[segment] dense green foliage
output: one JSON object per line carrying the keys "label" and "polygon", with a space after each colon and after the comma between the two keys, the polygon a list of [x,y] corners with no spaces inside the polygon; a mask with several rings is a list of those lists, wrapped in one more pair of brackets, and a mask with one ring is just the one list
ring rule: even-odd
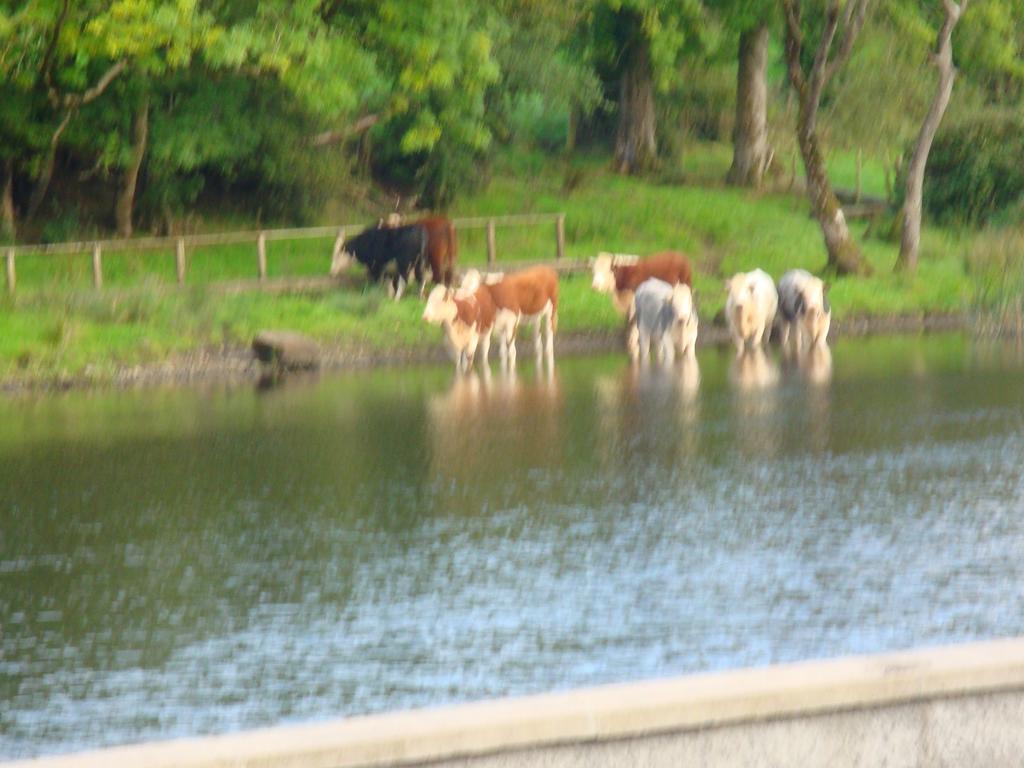
{"label": "dense green foliage", "polygon": [[1024,114],[985,116],[952,127],[937,136],[927,171],[924,201],[928,209],[937,220],[978,225],[997,219],[1023,221],[1024,217],[1024,147]]}
{"label": "dense green foliage", "polygon": [[[771,100],[770,139],[778,173],[793,155],[795,114],[781,50],[782,22],[777,0],[566,0],[431,0],[422,3],[388,0],[0,0],[0,239],[49,240],[138,227],[157,232],[193,229],[195,212],[296,223],[323,218],[326,210],[369,197],[379,209],[396,196],[424,208],[448,208],[459,195],[478,192],[497,149],[518,143],[555,153],[578,146],[599,151],[656,148],[663,168],[671,169],[694,139],[729,140],[735,107],[736,39],[753,25],[768,24],[772,41],[767,78]],[[826,145],[868,153],[893,175],[931,97],[927,57],[941,13],[940,3],[896,0],[876,7],[851,59],[824,93],[821,121]],[[1024,6],[1013,0],[973,0],[955,37],[960,77],[950,116],[995,112],[1021,114],[1024,91]],[[811,29],[836,0],[804,0],[802,7]],[[653,106],[655,128],[641,114]]]}

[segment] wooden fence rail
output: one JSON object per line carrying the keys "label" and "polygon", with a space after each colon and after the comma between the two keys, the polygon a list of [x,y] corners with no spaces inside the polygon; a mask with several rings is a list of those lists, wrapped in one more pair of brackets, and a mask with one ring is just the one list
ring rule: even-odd
{"label": "wooden fence rail", "polygon": [[[302,228],[257,230],[180,236],[69,242],[54,244],[11,246],[4,249],[8,293],[14,293],[17,286],[16,259],[20,256],[75,255],[91,253],[93,285],[97,290],[103,287],[103,254],[121,252],[174,251],[176,282],[182,286],[186,280],[187,268],[186,253],[189,248],[245,244],[255,244],[256,274],[261,282],[267,279],[268,244],[276,241],[333,238],[332,258],[340,252],[348,235],[366,229],[366,224],[342,224],[344,225]],[[497,228],[554,224],[555,238],[554,258],[560,262],[565,256],[565,213],[540,213],[461,218],[452,219],[457,230],[486,229],[487,264],[492,267],[497,261]]]}

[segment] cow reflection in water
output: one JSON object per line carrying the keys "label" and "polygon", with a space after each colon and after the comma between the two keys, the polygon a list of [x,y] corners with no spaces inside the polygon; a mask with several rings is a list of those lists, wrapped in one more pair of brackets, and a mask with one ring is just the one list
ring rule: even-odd
{"label": "cow reflection in water", "polygon": [[817,345],[797,356],[797,366],[802,376],[809,384],[818,385],[826,385],[830,383],[832,376],[832,354],[830,348],[825,345]]}
{"label": "cow reflection in water", "polygon": [[829,444],[830,426],[832,363],[832,353],[828,346],[821,344],[802,351],[796,356],[794,373],[803,381],[804,407],[802,411],[804,422],[792,437],[799,447],[808,448],[816,452],[827,451]]}
{"label": "cow reflection in water", "polygon": [[687,355],[680,363],[650,364],[635,363],[625,366],[620,374],[598,377],[595,382],[595,399],[598,412],[597,423],[602,439],[598,441],[597,454],[605,467],[614,468],[621,463],[623,456],[651,443],[650,455],[671,463],[680,456],[689,457],[696,455],[699,449],[700,389],[700,368],[695,356]]}
{"label": "cow reflection in water", "polygon": [[778,365],[761,348],[755,347],[743,351],[731,361],[728,376],[733,392],[732,401],[737,445],[743,452],[769,456],[776,454],[779,443],[778,426],[774,421],[778,408],[778,386],[780,374]]}
{"label": "cow reflection in water", "polygon": [[479,375],[475,372],[455,376],[449,389],[430,398],[427,407],[432,469],[437,473],[470,481],[497,473],[515,474],[513,468],[551,467],[563,463],[562,446],[562,398],[557,372],[545,367],[534,375],[519,374],[514,370]]}

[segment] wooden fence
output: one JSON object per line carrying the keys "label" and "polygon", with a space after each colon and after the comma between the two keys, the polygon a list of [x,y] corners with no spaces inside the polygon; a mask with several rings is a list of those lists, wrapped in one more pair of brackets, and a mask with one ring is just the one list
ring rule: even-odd
{"label": "wooden fence", "polygon": [[[275,229],[168,237],[69,242],[57,244],[9,246],[4,249],[7,289],[13,295],[17,286],[17,258],[22,256],[91,254],[93,286],[99,290],[103,285],[103,253],[173,250],[177,283],[184,286],[187,276],[186,252],[190,248],[253,243],[256,278],[261,282],[267,280],[268,244],[275,241],[334,238],[330,259],[325,259],[325,267],[329,267],[334,258],[342,249],[347,235],[366,229],[365,223],[334,226],[288,229]],[[497,228],[554,224],[554,260],[561,261],[565,255],[565,213],[548,213],[544,214],[526,214],[452,219],[457,230],[486,229],[487,263],[490,268],[497,263]]]}

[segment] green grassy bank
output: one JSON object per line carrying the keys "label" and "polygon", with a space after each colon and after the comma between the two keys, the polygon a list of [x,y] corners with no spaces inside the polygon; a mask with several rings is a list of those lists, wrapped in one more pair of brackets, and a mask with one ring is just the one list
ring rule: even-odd
{"label": "green grassy bank", "polygon": [[[257,330],[270,327],[298,330],[332,345],[386,350],[437,343],[441,332],[420,322],[421,303],[412,293],[396,305],[376,286],[291,295],[248,293],[226,295],[210,287],[219,281],[255,277],[255,248],[244,245],[202,248],[188,254],[188,286],[175,287],[173,253],[125,253],[104,256],[104,289],[92,289],[89,256],[25,256],[18,259],[18,293],[0,300],[0,379],[40,379],[88,374],[100,379],[121,367],[150,363],[191,349],[247,344]],[[566,213],[566,251],[569,258],[587,258],[602,250],[641,254],[670,247],[688,252],[696,265],[695,286],[701,315],[708,321],[723,305],[722,279],[729,274],[759,266],[776,276],[793,266],[819,270],[825,261],[821,236],[802,195],[785,191],[785,179],[776,179],[777,192],[758,193],[727,188],[720,183],[730,160],[727,146],[701,144],[653,181],[614,176],[603,158],[576,159],[571,166],[543,154],[510,153],[498,161],[484,190],[461,200],[451,212],[454,217],[561,211]],[[851,225],[875,271],[871,278],[834,280],[830,293],[837,320],[852,315],[960,311],[979,293],[976,270],[969,270],[975,237],[946,230],[925,229],[920,270],[912,277],[892,274],[897,245],[864,234],[865,223]],[[585,275],[564,280],[559,332],[614,328],[619,321],[606,298],[592,293]],[[274,241],[268,245],[270,277],[325,275],[331,240]],[[554,226],[499,228],[497,240],[499,262],[554,256]],[[461,264],[483,264],[486,252],[484,230],[460,232]],[[882,174],[868,162],[863,175],[866,193],[881,194]],[[842,184],[852,168],[849,158],[838,156],[834,164]]]}

